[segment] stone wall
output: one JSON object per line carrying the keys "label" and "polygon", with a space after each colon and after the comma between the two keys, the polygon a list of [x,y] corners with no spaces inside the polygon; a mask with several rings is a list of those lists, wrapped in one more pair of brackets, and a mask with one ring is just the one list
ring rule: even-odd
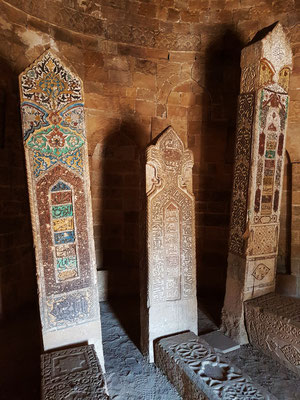
{"label": "stone wall", "polygon": [[[202,1],[162,0],[144,1],[122,0],[59,0],[50,2],[45,0],[1,0],[0,5],[0,56],[5,62],[14,83],[19,73],[45,50],[50,47],[66,59],[83,81],[84,85],[97,262],[99,269],[108,270],[108,280],[112,293],[138,292],[138,221],[140,217],[138,195],[143,172],[140,168],[139,158],[148,143],[170,124],[194,153],[194,191],[196,199],[196,228],[199,295],[214,290],[223,291],[225,287],[228,232],[231,194],[237,96],[239,92],[240,67],[240,51],[258,30],[278,20],[285,27],[293,47],[294,68],[290,84],[290,104],[287,146],[292,163],[300,161],[299,131],[297,125],[300,121],[300,40],[296,1],[278,1],[273,6],[266,0],[254,2],[247,0],[218,0]],[[26,195],[11,194],[11,218],[14,233],[16,224],[28,232],[22,235],[25,263],[18,256],[14,263],[15,251],[8,259],[11,267],[3,261],[3,275],[11,292],[23,274],[32,282],[26,286],[33,288],[34,283],[28,203]],[[1,163],[5,163],[1,182],[6,184],[0,205],[1,222],[8,218],[5,208],[7,192],[17,190],[14,179],[18,180],[21,193],[26,193],[24,161],[20,150],[20,162],[11,169],[11,154],[21,147],[21,131],[15,117],[5,121],[7,143],[2,151]],[[292,217],[292,259],[300,259],[300,237],[295,212]],[[1,232],[0,243],[6,255],[7,243],[15,249],[20,246],[20,239],[14,243],[9,240],[12,234],[5,222],[5,231]],[[11,114],[18,115],[16,89],[6,88],[14,103],[9,108]],[[6,181],[16,167],[18,176]],[[23,295],[30,298],[34,290]],[[112,183],[105,190],[107,180]],[[296,191],[297,182],[292,182]]]}

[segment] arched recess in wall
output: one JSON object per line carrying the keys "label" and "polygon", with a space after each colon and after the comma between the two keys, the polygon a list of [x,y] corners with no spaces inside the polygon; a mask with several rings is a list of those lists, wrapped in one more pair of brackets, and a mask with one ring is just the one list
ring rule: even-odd
{"label": "arched recess in wall", "polygon": [[284,175],[283,179],[282,194],[280,214],[280,228],[279,241],[277,263],[277,274],[290,274],[291,270],[291,233],[292,211],[292,166],[290,156],[287,150],[285,153]]}
{"label": "arched recess in wall", "polygon": [[[94,228],[96,255],[100,286],[100,298],[105,299],[109,297],[124,295],[139,295],[139,231],[141,184],[140,150],[134,141],[124,132],[128,127],[122,125],[116,131],[109,133],[104,141],[100,143],[101,150],[92,158],[100,172],[98,185],[94,181],[94,190],[98,187],[98,194],[94,193],[93,205],[94,211]],[[98,157],[98,163],[94,159]]]}

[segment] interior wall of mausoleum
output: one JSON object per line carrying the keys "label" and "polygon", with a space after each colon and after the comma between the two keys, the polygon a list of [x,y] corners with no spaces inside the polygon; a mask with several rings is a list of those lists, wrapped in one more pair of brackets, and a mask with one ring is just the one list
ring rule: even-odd
{"label": "interior wall of mausoleum", "polygon": [[[145,147],[170,124],[194,154],[193,184],[196,201],[197,278],[199,293],[224,293],[226,276],[230,206],[232,186],[237,100],[239,90],[241,49],[251,40],[257,31],[279,20],[285,29],[291,42],[294,58],[294,67],[290,82],[290,100],[287,145],[291,174],[289,194],[282,203],[285,210],[282,215],[284,230],[289,229],[290,244],[282,248],[280,269],[300,275],[300,136],[300,46],[299,7],[296,0],[281,1],[217,0],[140,0],[51,0],[0,0],[0,100],[1,104],[0,137],[0,261],[0,313],[12,310],[36,299],[35,267],[19,108],[18,75],[49,47],[77,73],[83,81],[85,97],[86,127],[89,153],[94,232],[98,269],[106,271],[109,291],[113,294],[131,293],[136,295],[139,290],[140,226],[144,218],[142,209],[144,162]],[[290,267],[283,266],[286,252],[290,252]],[[291,204],[288,212],[287,201]]]}

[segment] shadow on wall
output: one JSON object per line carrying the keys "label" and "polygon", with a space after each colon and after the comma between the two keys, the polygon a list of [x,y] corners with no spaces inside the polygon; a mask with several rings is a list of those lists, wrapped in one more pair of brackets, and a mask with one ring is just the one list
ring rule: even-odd
{"label": "shadow on wall", "polygon": [[291,240],[292,206],[292,166],[288,152],[286,150],[285,156],[284,175],[280,214],[280,228],[279,241],[277,263],[277,274],[291,274]]}
{"label": "shadow on wall", "polygon": [[19,100],[18,77],[5,60],[0,59],[0,99],[1,103],[0,116],[0,317],[9,317],[17,310],[33,303],[37,304],[37,289],[35,271],[35,266],[31,227],[24,153],[22,138]]}
{"label": "shadow on wall", "polygon": [[0,57],[0,337],[1,399],[39,399],[40,364],[41,340],[40,334],[41,330],[38,313],[36,275],[32,236],[23,145],[21,127],[19,100],[18,78],[17,74],[5,60]]}
{"label": "shadow on wall", "polygon": [[240,56],[243,43],[234,28],[226,26],[220,29],[219,34],[206,50],[203,65],[200,59],[198,65],[199,71],[197,75],[201,77],[201,70],[203,71],[199,84],[204,88],[203,95],[205,104],[202,115],[198,121],[189,121],[188,134],[198,129],[200,137],[198,146],[193,149],[196,161],[194,171],[194,188],[196,199],[197,265],[198,298],[210,297],[213,292],[214,301],[209,310],[218,324],[225,292],[230,214],[230,207],[232,192],[234,152],[235,141],[236,119],[240,77]]}
{"label": "shadow on wall", "polygon": [[[107,277],[107,288],[109,301],[128,334],[135,342],[139,343],[138,333],[139,321],[139,305],[140,283],[139,269],[140,257],[140,225],[146,216],[142,215],[141,194],[144,189],[142,183],[141,154],[141,150],[129,136],[142,134],[141,127],[132,119],[122,122],[118,130],[110,132],[103,145],[102,162],[101,219],[100,242],[102,258],[100,262],[100,268],[106,271]],[[120,308],[120,302],[117,298],[125,295],[130,296],[134,299],[131,303],[131,313],[135,320],[131,322],[127,315],[124,320],[123,316],[127,311]]]}

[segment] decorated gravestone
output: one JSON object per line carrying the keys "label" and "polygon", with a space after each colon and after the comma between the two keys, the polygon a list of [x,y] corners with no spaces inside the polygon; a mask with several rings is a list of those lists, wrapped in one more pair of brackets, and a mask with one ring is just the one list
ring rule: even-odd
{"label": "decorated gravestone", "polygon": [[142,286],[142,307],[141,311],[142,325],[142,345],[144,352],[149,354],[149,360],[153,363],[153,340],[166,335],[186,330],[190,330],[197,333],[196,271],[195,248],[195,203],[192,188],[192,175],[193,159],[192,152],[186,149],[174,130],[170,127],[160,135],[155,144],[147,148],[146,175],[147,221],[146,233],[147,241],[147,255],[143,273],[147,278]]}
{"label": "decorated gravestone", "polygon": [[40,311],[44,348],[46,350],[76,343],[87,342],[94,345],[103,368],[104,367],[96,276],[96,269],[92,223],[90,188],[84,116],[82,81],[73,73],[51,52],[46,52],[20,75],[20,90],[23,136],[25,150],[32,222],[38,282]]}
{"label": "decorated gravestone", "polygon": [[282,188],[288,105],[288,88],[292,62],[291,48],[281,25],[277,23],[271,27],[263,39],[256,41],[243,49],[241,60],[241,93],[239,97],[235,160],[228,263],[226,293],[223,311],[223,329],[241,343],[248,341],[244,326],[244,301],[274,291],[275,287],[276,261],[278,249],[280,205]]}

